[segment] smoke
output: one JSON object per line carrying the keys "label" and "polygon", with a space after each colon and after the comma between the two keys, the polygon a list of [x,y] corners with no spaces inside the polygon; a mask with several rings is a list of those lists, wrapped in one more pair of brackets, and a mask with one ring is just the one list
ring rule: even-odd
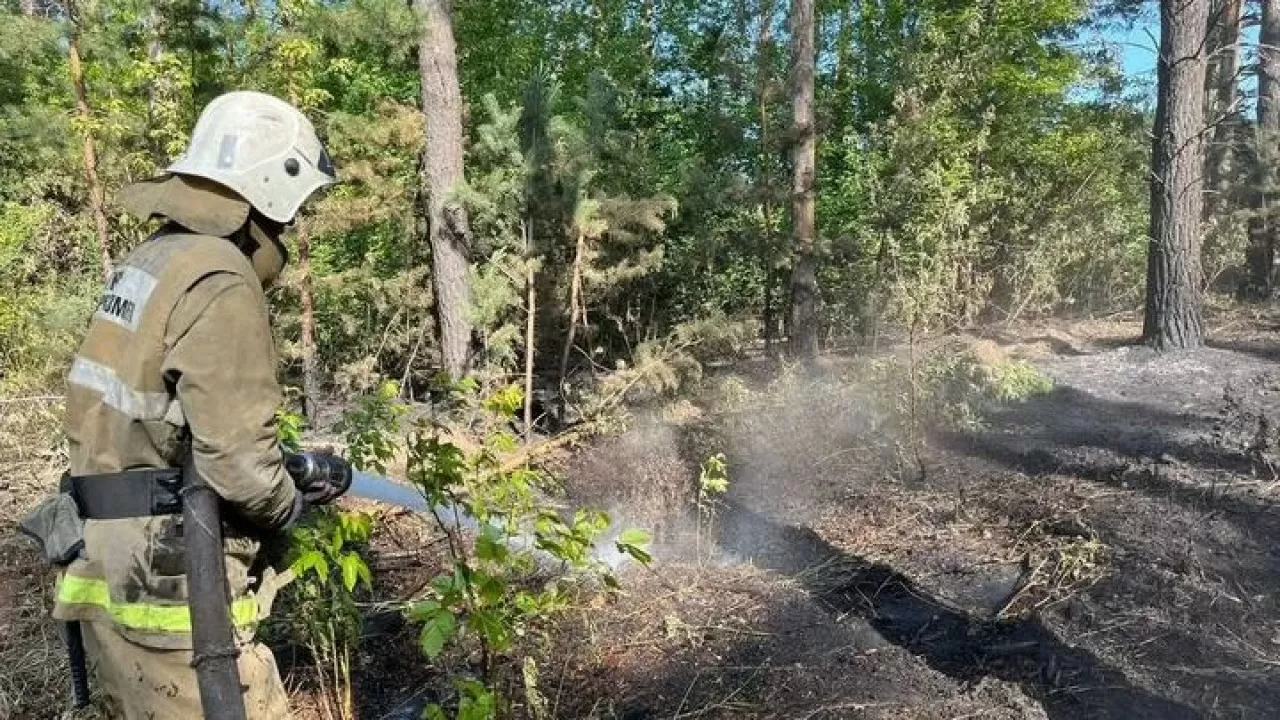
{"label": "smoke", "polygon": [[[626,527],[641,527],[654,535],[653,556],[660,561],[723,565],[746,563],[773,550],[774,539],[755,522],[743,522],[742,515],[785,526],[815,526],[824,508],[839,507],[839,498],[880,480],[896,466],[903,446],[902,394],[905,380],[889,366],[866,360],[815,373],[785,372],[766,382],[752,383],[735,374],[712,378],[695,402],[682,399],[657,412],[641,416],[625,434],[604,439],[568,459],[559,472],[575,505],[608,508],[613,522],[594,547],[594,558],[613,570],[625,568],[633,559],[617,549],[616,538]],[[428,513],[431,507],[415,487],[359,472],[350,490],[353,495]],[[719,453],[727,457],[730,483],[728,493],[701,515],[697,499],[699,467],[709,456]],[[511,537],[511,548],[533,551],[543,566],[559,563],[537,549],[532,533]],[[447,519],[457,515],[464,530],[479,530],[480,524],[460,509],[442,505],[435,510]]]}
{"label": "smoke", "polygon": [[[362,471],[355,471],[349,491],[352,496],[405,508],[423,514],[431,513],[433,509],[436,516],[456,523],[461,530],[478,531],[481,526],[480,522],[461,508],[451,504],[431,505],[418,489],[410,485]],[[611,570],[619,570],[630,561],[631,557],[617,548],[616,540],[625,527],[615,521],[601,541],[594,546],[593,553],[595,558]],[[562,564],[560,560],[536,547],[537,539],[532,531],[511,535],[506,540],[507,547],[514,551],[527,551],[533,554],[539,565],[545,569],[553,569]]]}
{"label": "smoke", "polygon": [[[654,532],[653,554],[659,561],[722,565],[748,563],[773,551],[776,539],[755,520],[761,518],[780,526],[815,526],[825,508],[839,506],[838,499],[875,482],[896,467],[904,436],[899,396],[905,385],[902,375],[865,360],[842,368],[814,373],[785,372],[766,381],[753,381],[736,374],[710,378],[702,392],[693,400],[680,400],[637,419],[636,424],[621,436],[605,439],[573,459],[563,471],[566,485],[575,501],[613,508],[613,515]],[[699,512],[698,481],[701,463],[719,452],[727,458],[730,487],[725,497],[711,500],[708,513]]]}

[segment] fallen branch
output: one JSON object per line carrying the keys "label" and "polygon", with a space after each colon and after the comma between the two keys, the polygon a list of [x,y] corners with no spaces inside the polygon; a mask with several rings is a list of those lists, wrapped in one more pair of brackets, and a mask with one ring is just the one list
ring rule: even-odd
{"label": "fallen branch", "polygon": [[527,465],[537,458],[583,439],[591,434],[590,429],[582,429],[569,431],[555,437],[527,447],[516,453],[503,461],[499,468],[500,472],[507,473]]}

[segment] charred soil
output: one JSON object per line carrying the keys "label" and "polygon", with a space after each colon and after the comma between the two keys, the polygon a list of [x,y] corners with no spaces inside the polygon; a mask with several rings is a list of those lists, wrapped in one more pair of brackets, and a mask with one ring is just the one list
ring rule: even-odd
{"label": "charred soil", "polygon": [[[1274,416],[1278,389],[1273,345],[1223,331],[1217,345],[1188,354],[1161,356],[1127,342],[1136,327],[1117,323],[1099,336],[1058,328],[1018,334],[1057,341],[1007,344],[1004,351],[1029,357],[1054,381],[1053,391],[1021,401],[987,404],[968,428],[935,428],[921,437],[918,459],[891,418],[903,403],[883,386],[867,387],[867,362],[832,360],[817,374],[735,371],[712,378],[700,398],[566,460],[562,470],[574,495],[607,507],[622,508],[663,531],[657,568],[628,574],[626,600],[566,624],[566,638],[546,662],[563,667],[556,694],[565,717],[957,718],[961,717],[1100,718],[1280,717],[1280,609],[1275,598],[1280,575]],[[732,487],[710,528],[691,529],[690,495],[700,460],[719,451],[728,457]]]}
{"label": "charred soil", "polygon": [[[654,567],[625,569],[620,597],[586,600],[562,619],[539,646],[540,689],[556,718],[1151,718],[1280,718],[1280,518],[1276,507],[1280,466],[1280,350],[1270,318],[1218,324],[1213,347],[1165,357],[1131,344],[1134,323],[1026,328],[967,340],[1031,362],[1053,381],[1053,390],[1017,401],[983,402],[963,425],[904,422],[910,383],[890,381],[902,358],[834,357],[804,372],[758,359],[709,373],[698,393],[633,418],[628,430],[555,455],[547,463],[564,481],[565,502],[602,507],[626,524],[651,528],[656,536]],[[360,718],[415,717],[422,703],[440,698],[446,680],[417,655],[416,630],[395,611],[396,603],[416,596],[440,565],[432,528],[404,514],[383,514],[371,555],[377,578],[356,679]],[[39,611],[47,602],[46,577],[25,547],[5,544],[0,615],[6,664],[25,662],[25,674],[8,671],[0,691],[14,717],[43,717],[59,698],[37,705],[30,690],[60,664],[56,646],[44,652],[46,671],[33,672],[33,648],[57,645]],[[698,513],[695,497],[700,464],[718,452],[726,457],[731,487],[710,513]],[[322,717],[305,682],[308,659],[282,652],[302,717]],[[6,528],[35,494],[15,492],[6,512]]]}

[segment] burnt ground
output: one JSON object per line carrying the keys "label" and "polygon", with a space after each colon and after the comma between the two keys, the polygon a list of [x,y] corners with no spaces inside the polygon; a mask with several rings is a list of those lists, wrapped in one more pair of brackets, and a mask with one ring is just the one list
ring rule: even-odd
{"label": "burnt ground", "polygon": [[[556,718],[1124,718],[1280,718],[1280,520],[1276,506],[1280,463],[1280,345],[1269,317],[1217,321],[1211,348],[1165,357],[1127,343],[1138,329],[1131,323],[1022,328],[967,341],[988,354],[1025,356],[1056,382],[1052,392],[1017,403],[980,402],[966,426],[935,424],[917,437],[904,418],[911,405],[900,365],[884,358],[832,357],[813,373],[754,360],[710,373],[697,393],[650,413],[636,413],[629,430],[551,459],[571,501],[608,508],[619,521],[655,530],[655,565],[624,570],[621,598],[585,600],[551,632],[539,657],[539,688]],[[376,595],[366,600],[371,620],[357,675],[356,702],[359,718],[415,718],[422,703],[447,694],[448,681],[417,655],[416,631],[386,604],[416,595],[438,566],[430,528],[403,514],[385,516],[375,543]],[[0,697],[14,717],[50,717],[32,698],[61,662],[41,616],[40,571],[29,551],[8,543],[1,545],[0,628],[33,640],[0,646],[5,663],[23,663],[26,673],[0,673]],[[698,521],[693,498],[701,461],[724,452],[732,485],[712,515]],[[305,656],[280,651],[300,718],[319,717]],[[40,468],[56,466],[56,458],[36,458]],[[940,409],[925,401],[921,416]]]}
{"label": "burnt ground", "polygon": [[[564,717],[983,718],[1280,718],[1280,526],[1271,467],[1277,388],[1272,346],[1253,339],[1227,339],[1194,353],[1166,357],[1123,343],[1133,326],[1121,325],[1101,339],[1055,331],[1050,340],[1013,347],[1055,380],[1053,392],[1018,403],[986,404],[977,427],[935,430],[923,441],[924,476],[892,416],[896,405],[883,383],[867,388],[867,363],[832,361],[819,378],[761,381],[735,374],[711,379],[715,389],[565,462],[563,470],[574,493],[661,529],[658,567],[628,574],[629,598],[581,623],[547,661],[565,663],[556,693]],[[724,451],[733,484],[712,529],[697,543],[686,524],[669,522],[704,457]]]}

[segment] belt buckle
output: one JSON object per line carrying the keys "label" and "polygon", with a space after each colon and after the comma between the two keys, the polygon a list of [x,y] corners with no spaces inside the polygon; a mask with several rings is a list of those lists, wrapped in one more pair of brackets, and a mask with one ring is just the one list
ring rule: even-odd
{"label": "belt buckle", "polygon": [[182,502],[181,491],[183,486],[181,473],[175,472],[156,473],[152,486],[152,515],[170,515],[182,513]]}

